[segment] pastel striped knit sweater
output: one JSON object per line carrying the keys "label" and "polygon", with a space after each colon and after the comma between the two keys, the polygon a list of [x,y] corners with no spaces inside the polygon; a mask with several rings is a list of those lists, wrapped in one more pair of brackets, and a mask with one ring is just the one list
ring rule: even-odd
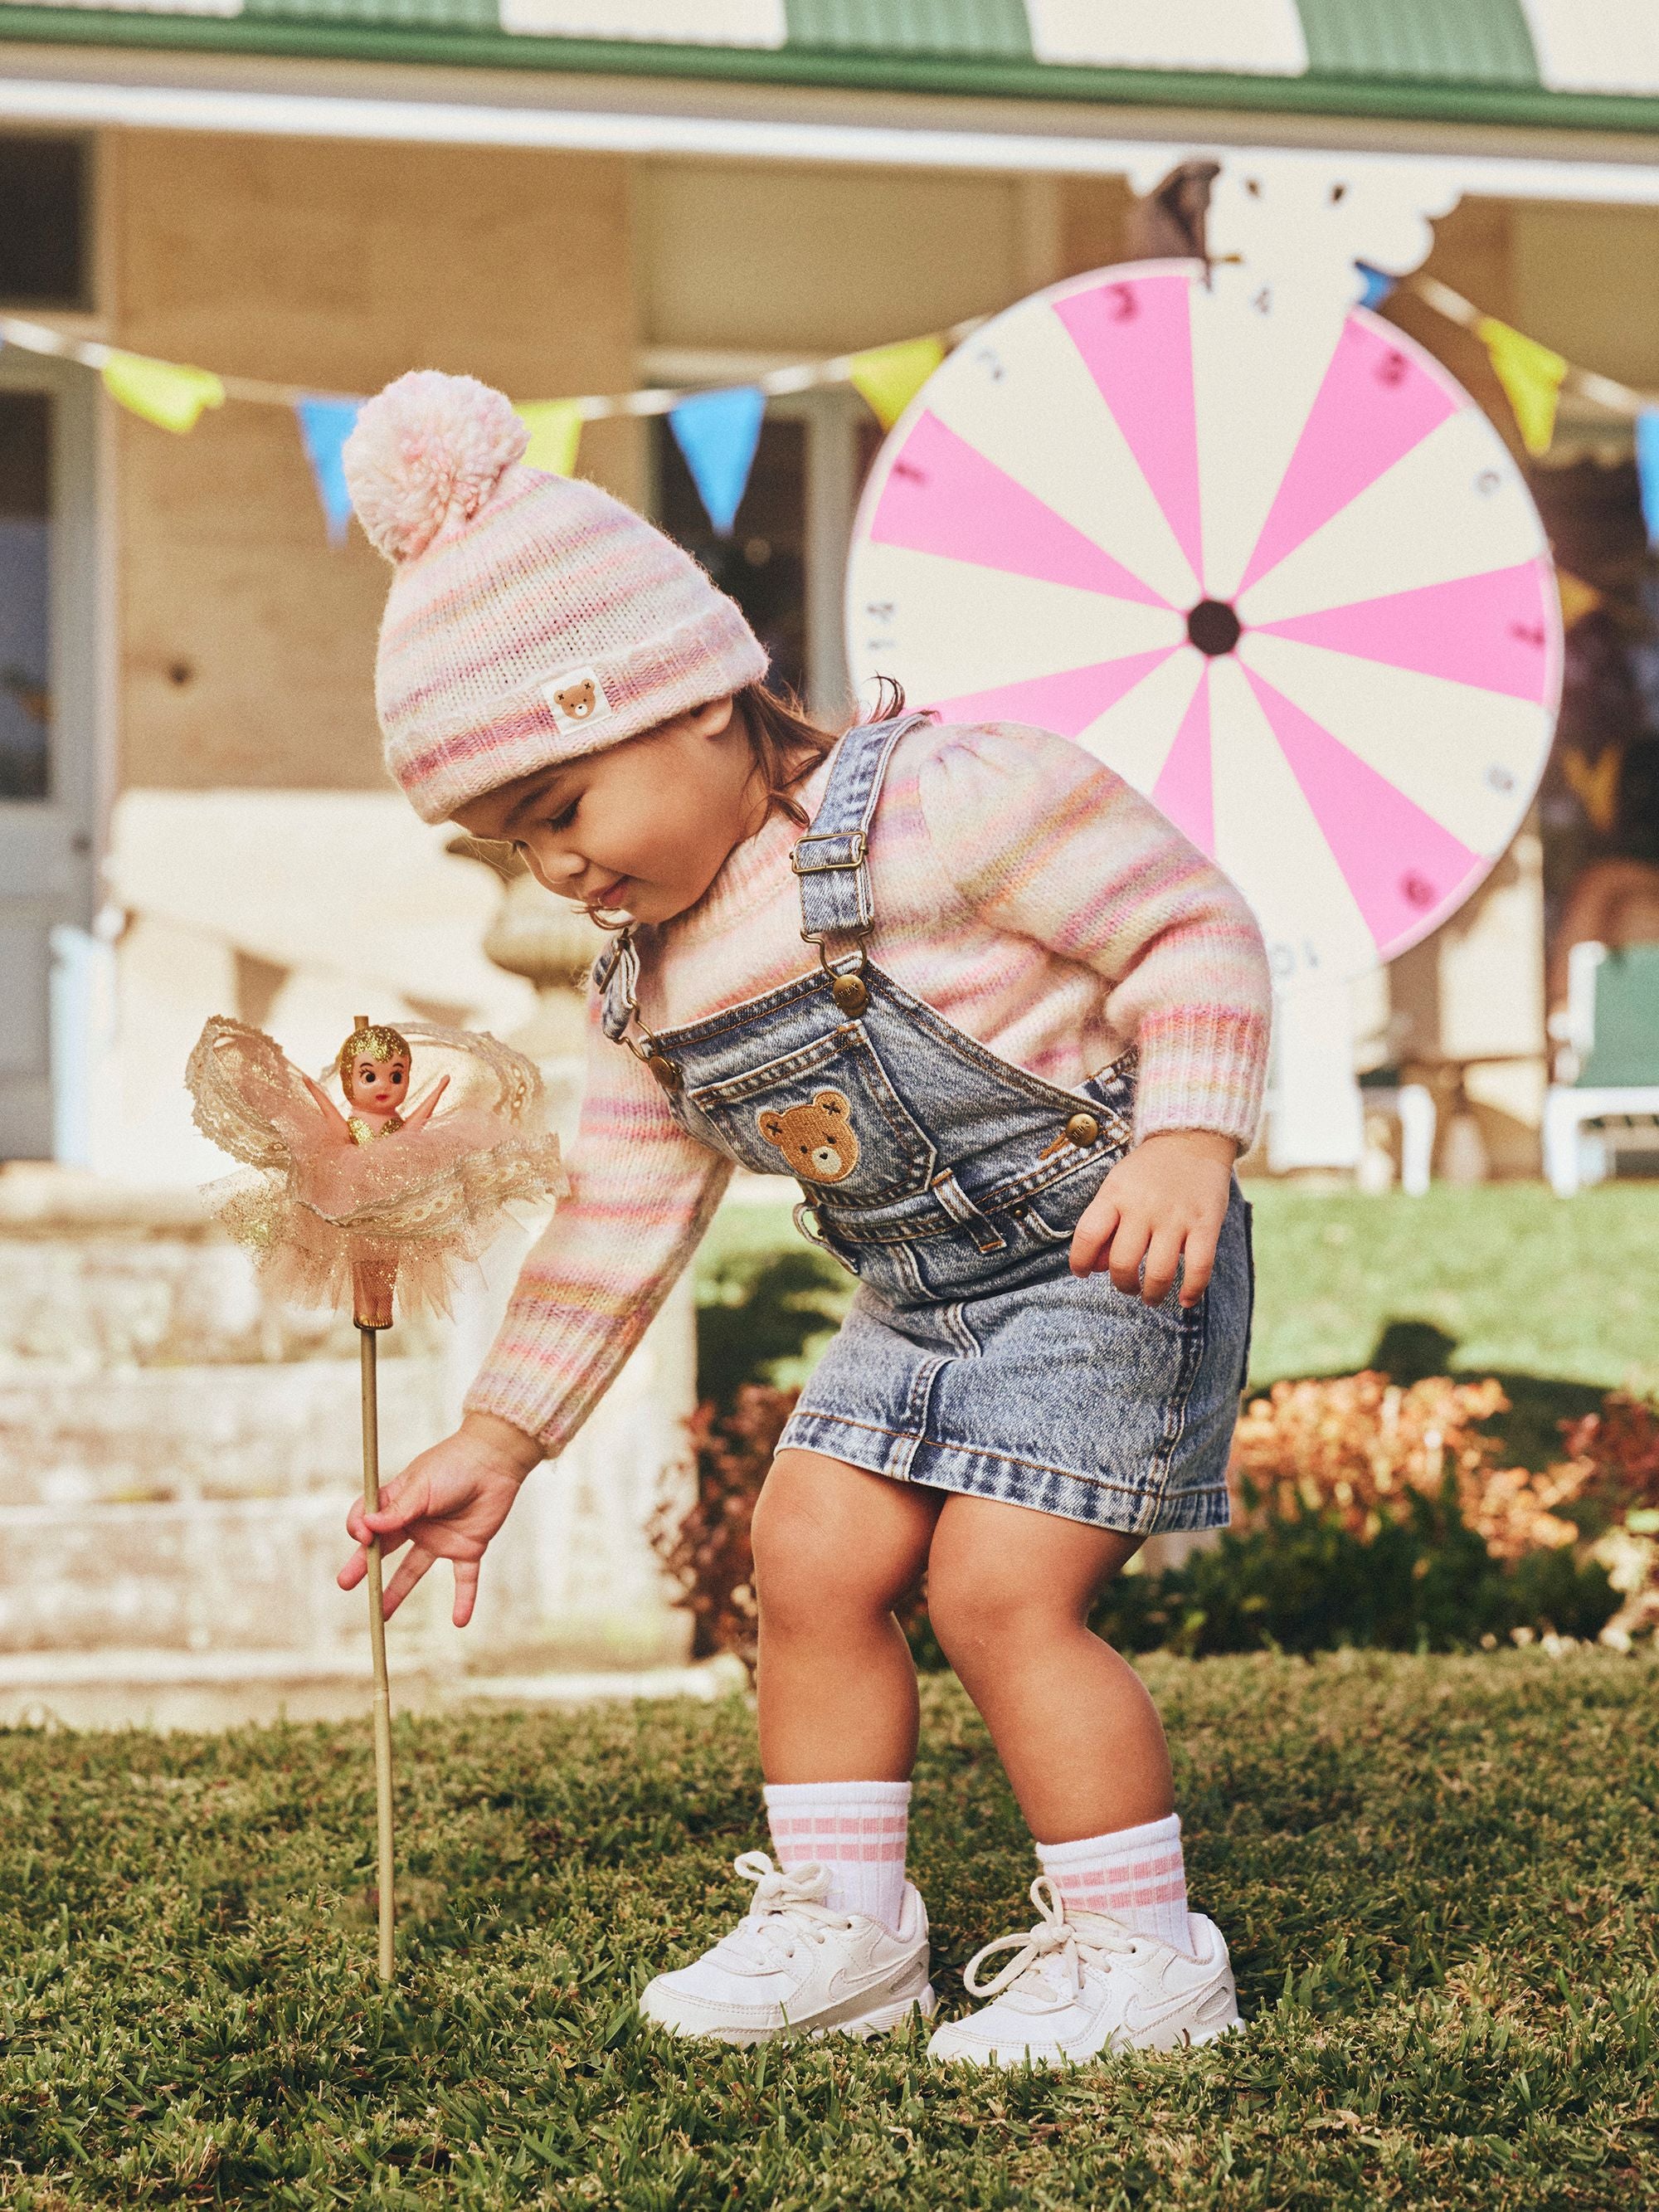
{"label": "pastel striped knit sweater", "polygon": [[[999,1055],[1060,1086],[1073,1089],[1133,1042],[1139,1047],[1137,1137],[1173,1128],[1210,1129],[1249,1142],[1258,1120],[1267,1048],[1270,988],[1261,935],[1237,890],[1152,805],[1073,743],[1021,725],[919,727],[902,739],[890,763],[868,849],[877,918],[869,955],[904,988]],[[684,1132],[643,1065],[599,1033],[594,1012],[582,1117],[568,1167],[572,1191],[526,1264],[501,1331],[467,1401],[468,1408],[503,1417],[556,1453],[590,1413],[695,1249],[730,1178],[730,1164]],[[817,959],[799,937],[799,892],[788,859],[799,828],[776,814],[733,853],[698,905],[665,925],[640,931],[641,1017],[657,1032],[687,1024],[788,982]],[[810,814],[822,799],[827,763],[799,794]]]}

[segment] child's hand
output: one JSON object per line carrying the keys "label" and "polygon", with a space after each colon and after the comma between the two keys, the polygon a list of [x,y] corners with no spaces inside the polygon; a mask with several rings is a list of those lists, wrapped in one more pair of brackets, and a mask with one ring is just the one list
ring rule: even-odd
{"label": "child's hand", "polygon": [[388,1619],[438,1558],[451,1559],[454,1578],[453,1623],[465,1627],[473,1612],[483,1553],[505,1521],[525,1478],[544,1455],[534,1440],[510,1424],[487,1414],[468,1413],[455,1434],[421,1454],[380,1492],[380,1510],[368,1516],[359,1499],[348,1516],[348,1531],[360,1547],[336,1578],[343,1589],[358,1587],[368,1572],[365,1546],[373,1536],[380,1539],[383,1553],[391,1553],[407,1541],[411,1548],[385,1589],[383,1611]]}
{"label": "child's hand", "polygon": [[1165,1131],[1145,1139],[1113,1169],[1083,1214],[1073,1236],[1070,1265],[1074,1274],[1083,1277],[1106,1267],[1119,1291],[1139,1294],[1149,1306],[1159,1304],[1171,1289],[1184,1254],[1181,1304],[1194,1305],[1210,1281],[1218,1242],[1230,1199],[1231,1169],[1238,1147],[1232,1139],[1206,1131]]}

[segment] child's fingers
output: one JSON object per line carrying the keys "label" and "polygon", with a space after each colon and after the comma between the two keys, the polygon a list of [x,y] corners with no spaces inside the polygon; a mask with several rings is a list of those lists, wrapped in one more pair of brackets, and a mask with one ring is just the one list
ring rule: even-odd
{"label": "child's fingers", "polygon": [[389,1620],[404,1599],[423,1577],[434,1563],[435,1555],[413,1545],[385,1590],[383,1616]]}
{"label": "child's fingers", "polygon": [[337,1576],[337,1584],[343,1590],[349,1591],[359,1586],[365,1578],[368,1571],[367,1553],[365,1547],[360,1543],[357,1548],[338,1572]]}
{"label": "child's fingers", "polygon": [[470,1620],[475,1606],[479,1581],[480,1569],[478,1561],[453,1560],[454,1596],[452,1618],[454,1626],[459,1628],[465,1627]]}
{"label": "child's fingers", "polygon": [[1195,1304],[1208,1285],[1212,1277],[1218,1238],[1218,1229],[1206,1226],[1190,1231],[1186,1239],[1181,1304],[1185,1308]]}
{"label": "child's fingers", "polygon": [[382,1508],[373,1513],[364,1512],[362,1516],[368,1533],[380,1540],[383,1550],[394,1549],[407,1539],[410,1528],[426,1515],[422,1511],[394,1505]]}
{"label": "child's fingers", "polygon": [[1182,1237],[1179,1228],[1166,1226],[1156,1230],[1149,1243],[1139,1292],[1149,1307],[1158,1305],[1166,1297],[1174,1285],[1181,1257]]}
{"label": "child's fingers", "polygon": [[1124,1217],[1111,1243],[1109,1266],[1111,1279],[1117,1289],[1129,1295],[1138,1295],[1140,1288],[1140,1267],[1151,1239],[1151,1223],[1143,1218]]}
{"label": "child's fingers", "polygon": [[1116,1230],[1121,1217],[1117,1206],[1102,1191],[1091,1204],[1075,1228],[1070,1250],[1070,1267],[1074,1275],[1085,1279],[1095,1272]]}
{"label": "child's fingers", "polygon": [[432,1504],[429,1486],[418,1480],[404,1488],[404,1478],[399,1478],[382,1489],[377,1508],[372,1512],[367,1511],[361,1499],[355,1501],[348,1515],[348,1530],[359,1542],[398,1536],[430,1512]]}
{"label": "child's fingers", "polygon": [[354,1502],[348,1514],[346,1525],[349,1535],[361,1546],[379,1539],[385,1548],[389,1540],[401,1541],[408,1524],[419,1516],[404,1513],[395,1504],[389,1506],[384,1504],[373,1515],[368,1514],[360,1498]]}

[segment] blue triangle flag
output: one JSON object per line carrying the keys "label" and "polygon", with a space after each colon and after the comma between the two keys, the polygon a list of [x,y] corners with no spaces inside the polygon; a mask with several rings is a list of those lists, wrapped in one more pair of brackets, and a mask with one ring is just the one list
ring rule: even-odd
{"label": "blue triangle flag", "polygon": [[1650,542],[1659,548],[1659,410],[1650,409],[1638,416],[1635,430],[1635,453],[1642,511]]}
{"label": "blue triangle flag", "polygon": [[1389,297],[1396,287],[1396,278],[1362,260],[1356,260],[1354,266],[1359,276],[1363,288],[1357,304],[1369,309],[1376,309]]}
{"label": "blue triangle flag", "polygon": [[344,544],[353,509],[343,470],[343,447],[356,422],[360,402],[308,397],[295,403],[301,435],[313,472],[325,514],[329,543],[337,545]]}
{"label": "blue triangle flag", "polygon": [[748,482],[759,438],[765,406],[764,394],[757,387],[736,387],[695,394],[676,405],[668,415],[671,427],[716,533],[723,537],[730,534]]}

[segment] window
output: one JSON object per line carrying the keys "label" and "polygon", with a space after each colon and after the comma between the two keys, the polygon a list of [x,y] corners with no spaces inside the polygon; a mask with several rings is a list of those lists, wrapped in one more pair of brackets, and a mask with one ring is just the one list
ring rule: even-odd
{"label": "window", "polygon": [[0,800],[41,800],[48,797],[50,723],[48,594],[49,589],[51,399],[43,392],[0,389]]}
{"label": "window", "polygon": [[90,307],[87,264],[88,149],[81,139],[19,135],[0,137],[0,302],[12,306],[82,310]]}
{"label": "window", "polygon": [[850,706],[843,650],[842,602],[847,552],[859,489],[881,445],[881,433],[861,401],[847,388],[827,387],[769,404],[749,482],[730,537],[716,536],[665,418],[654,418],[655,517],[667,533],[691,551],[743,610],[770,658],[772,676],[793,688],[817,713],[833,717]]}
{"label": "window", "polygon": [[806,685],[805,621],[806,425],[774,413],[763,423],[752,470],[731,536],[716,535],[665,418],[656,418],[659,520],[664,530],[705,566],[718,586],[737,601],[769,655],[775,678],[804,694]]}

